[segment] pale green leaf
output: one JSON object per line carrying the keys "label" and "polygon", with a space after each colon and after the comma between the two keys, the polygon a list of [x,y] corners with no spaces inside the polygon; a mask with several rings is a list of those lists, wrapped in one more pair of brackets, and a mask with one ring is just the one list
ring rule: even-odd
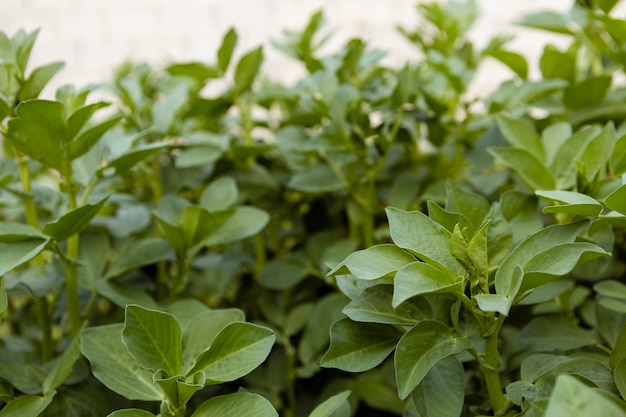
{"label": "pale green leaf", "polygon": [[171,377],[179,374],[183,366],[182,350],[182,337],[180,325],[173,315],[168,313],[144,308],[138,305],[128,305],[126,309],[124,327],[122,334],[122,339],[129,352],[141,366],[154,371],[161,369],[165,370]]}
{"label": "pale green leaf", "polygon": [[233,52],[237,44],[238,38],[236,31],[232,27],[224,36],[220,47],[217,54],[217,66],[222,73],[226,72],[229,66]]}
{"label": "pale green leaf", "polygon": [[624,215],[626,215],[626,183],[614,191],[609,195],[605,199],[605,203],[608,208]]}
{"label": "pale green leaf", "polygon": [[188,371],[186,375],[191,375],[199,371],[203,371],[208,381],[215,383],[228,382],[243,377],[259,366],[267,358],[275,340],[275,333],[268,328],[251,323],[239,322],[233,322],[224,327],[213,340],[209,348],[199,355],[192,369]]}
{"label": "pale green leaf", "polygon": [[239,95],[250,88],[259,72],[260,67],[263,61],[263,48],[261,46],[244,55],[240,60],[235,68],[234,79],[235,86],[234,91],[235,96]]}
{"label": "pale green leaf", "polygon": [[412,255],[394,245],[388,244],[382,244],[352,253],[343,261],[327,274],[328,276],[348,272],[360,279],[368,280],[372,280],[380,278],[397,271],[415,260]]}
{"label": "pale green leaf", "polygon": [[351,393],[351,391],[344,391],[340,393],[332,396],[319,405],[310,413],[308,417],[334,417],[334,413],[341,407],[347,404],[347,400]]}
{"label": "pale green leaf", "polygon": [[393,285],[377,285],[366,289],[343,309],[343,313],[354,321],[398,325],[413,325],[422,320],[430,317],[431,312],[428,303],[403,303],[394,308],[392,304],[393,290]]}
{"label": "pale green leaf", "polygon": [[465,398],[465,371],[461,362],[456,357],[447,357],[436,363],[428,372],[424,378],[420,383],[413,391],[412,398],[420,417],[457,417],[461,415]]}
{"label": "pale green leaf", "polygon": [[36,68],[32,71],[22,86],[20,93],[20,101],[22,101],[37,98],[43,89],[53,76],[57,74],[66,64],[62,62],[54,62]]}
{"label": "pale green leaf", "polygon": [[590,415],[608,417],[622,417],[626,416],[626,407],[623,402],[609,394],[597,389],[592,388],[582,382],[576,378],[568,375],[560,375],[557,380],[545,414],[546,416],[555,417],[585,417]]}
{"label": "pale green leaf", "polygon": [[554,316],[541,316],[534,319],[523,328],[519,335],[520,342],[538,352],[561,351],[566,351],[583,347],[595,345],[597,341],[592,331],[584,329],[569,321],[563,318]]}
{"label": "pale green leaf", "polygon": [[5,405],[0,412],[0,417],[37,417],[45,410],[52,401],[57,391],[53,391],[44,396],[25,396],[19,397]]}
{"label": "pale green leaf", "polygon": [[604,207],[596,200],[588,195],[571,191],[556,190],[552,191],[536,190],[535,194],[551,202],[553,201],[560,204],[550,205],[542,209],[543,213],[565,213],[586,216],[598,216]]}
{"label": "pale green leaf", "polygon": [[35,239],[44,239],[47,237],[37,229],[29,225],[23,223],[9,222],[0,222],[0,243],[9,243],[26,240]]}
{"label": "pale green leaf", "polygon": [[160,388],[154,384],[152,378],[153,372],[141,367],[130,354],[122,341],[123,324],[115,324],[106,326],[92,327],[83,330],[80,335],[80,345],[81,351],[91,364],[93,374],[106,386],[113,391],[131,400],[158,401],[164,397]]}
{"label": "pale green leaf", "polygon": [[260,395],[246,392],[240,392],[238,393],[215,397],[202,404],[190,417],[278,417],[278,414],[273,407],[270,402]]}
{"label": "pale green leaf", "polygon": [[[552,186],[537,187],[536,189],[550,190],[557,189],[561,190],[570,188],[576,185],[578,166],[577,162],[582,160],[584,153],[588,146],[602,131],[599,127],[595,126],[594,127],[576,132],[561,146],[555,156],[553,161],[548,168],[554,179]],[[531,169],[530,166],[526,169]]]}
{"label": "pale green leaf", "polygon": [[202,244],[209,246],[232,243],[252,236],[264,229],[270,218],[268,213],[258,208],[250,206],[241,206],[236,208],[233,214],[227,219],[214,231],[206,239]]}
{"label": "pale green leaf", "polygon": [[238,190],[236,182],[232,177],[224,176],[210,183],[204,190],[199,199],[199,205],[210,212],[229,209],[236,201],[238,196]]}
{"label": "pale green leaf", "polygon": [[295,190],[310,193],[328,193],[341,190],[345,187],[342,181],[335,172],[325,165],[317,165],[308,170],[295,173],[288,182],[288,187]]}
{"label": "pale green leaf", "polygon": [[70,344],[56,362],[48,374],[42,385],[43,394],[47,395],[51,393],[63,384],[70,375],[75,364],[81,356],[78,338],[74,338]]}
{"label": "pale green leaf", "polygon": [[106,417],[155,417],[155,415],[147,411],[139,409],[125,409],[123,410],[118,410],[111,413]]}
{"label": "pale green leaf", "polygon": [[87,227],[91,221],[98,213],[104,205],[109,196],[107,196],[94,204],[86,204],[75,209],[68,211],[57,219],[46,224],[43,229],[43,232],[48,235],[59,241],[65,240]]}
{"label": "pale green leaf", "polygon": [[38,239],[30,239],[28,240],[23,240],[2,246],[0,252],[0,276],[25,263],[36,256],[46,247],[49,242],[48,240]]}
{"label": "pale green leaf", "polygon": [[185,83],[179,83],[166,93],[165,97],[155,103],[151,108],[152,118],[152,123],[156,131],[165,134],[171,130],[176,121],[176,117],[181,113],[185,106],[189,101],[189,86]]}
{"label": "pale green leaf", "polygon": [[497,121],[500,129],[507,142],[517,148],[523,149],[540,161],[544,161],[545,153],[541,140],[533,124],[526,120],[520,119],[516,119],[504,116],[498,116]]}
{"label": "pale green leaf", "polygon": [[144,239],[132,242],[121,249],[119,254],[111,263],[105,275],[104,279],[111,279],[119,277],[145,266],[168,260],[173,260],[175,256],[173,248],[166,240],[158,238],[149,237]]}
{"label": "pale green leaf", "polygon": [[331,367],[350,372],[362,372],[373,368],[380,364],[395,348],[402,333],[392,326],[374,323],[356,323],[348,319],[341,319],[333,324],[331,328],[331,341],[329,349],[322,358],[320,363],[322,367]]}
{"label": "pale green leaf", "polygon": [[524,149],[516,148],[489,148],[488,151],[499,159],[507,166],[517,173],[520,177],[532,190],[541,189],[551,189],[555,188],[555,182],[552,173],[543,163],[539,158]]}
{"label": "pale green leaf", "polygon": [[438,268],[429,264],[421,262],[414,262],[407,265],[396,273],[394,284],[393,305],[395,309],[402,303],[410,298],[418,295],[436,293],[452,293],[461,291],[463,284],[463,278],[452,273],[448,270],[444,268]]}
{"label": "pale green leaf", "polygon": [[432,367],[442,359],[452,356],[472,347],[472,343],[469,339],[461,338],[455,338],[449,328],[442,323],[432,320],[426,320],[419,323],[402,336],[396,348],[395,359],[396,378],[399,397],[403,399],[407,398],[428,373]]}
{"label": "pale green leaf", "polygon": [[387,207],[386,211],[389,223],[391,237],[396,245],[413,253],[425,262],[438,266],[442,271],[446,268],[455,273],[462,273],[464,270],[448,249],[450,244],[450,240],[452,235],[448,230],[419,211],[409,212]]}
{"label": "pale green leaf", "polygon": [[221,309],[217,310],[208,310],[196,316],[189,321],[183,332],[183,356],[185,367],[182,373],[187,375],[187,372],[193,365],[199,355],[208,349],[217,335],[228,325],[237,321],[242,321],[246,318],[242,310],[236,309]]}

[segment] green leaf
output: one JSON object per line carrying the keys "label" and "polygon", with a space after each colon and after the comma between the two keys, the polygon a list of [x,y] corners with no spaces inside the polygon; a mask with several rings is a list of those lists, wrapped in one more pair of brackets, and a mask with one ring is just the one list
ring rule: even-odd
{"label": "green leaf", "polygon": [[174,64],[167,67],[167,72],[172,75],[177,76],[191,77],[200,84],[204,84],[210,79],[218,78],[223,74],[219,69],[213,66],[209,66],[199,62],[190,62],[188,63],[184,63]]}
{"label": "green leaf", "polygon": [[37,29],[29,33],[25,33],[21,30],[13,37],[12,41],[15,52],[15,61],[20,73],[24,78],[26,70],[33,46],[40,30]]}
{"label": "green leaf", "polygon": [[541,211],[544,213],[565,213],[586,216],[598,216],[604,207],[596,200],[588,195],[570,191],[563,191],[559,190],[551,191],[536,190],[535,194],[551,202],[554,201],[561,204],[547,206]]}
{"label": "green leaf", "polygon": [[8,132],[6,139],[21,152],[44,165],[55,169],[60,172],[64,170],[62,164],[64,159],[63,144],[71,140],[66,123],[66,108],[61,102],[34,99],[20,103],[16,110],[17,117],[8,121]]}
{"label": "green leaf", "polygon": [[408,299],[418,295],[436,293],[454,293],[462,290],[463,282],[462,276],[458,276],[445,269],[438,268],[429,264],[418,262],[414,262],[409,264],[397,272],[394,282],[393,307],[396,308]]}
{"label": "green leaf", "polygon": [[258,282],[264,287],[275,290],[281,290],[293,287],[310,275],[310,267],[301,257],[292,256],[282,259],[275,259],[267,263],[259,275]]}
{"label": "green leaf", "polygon": [[130,400],[153,401],[159,401],[164,397],[160,388],[154,384],[152,378],[153,372],[146,369],[138,364],[122,342],[122,333],[124,326],[120,324],[85,328],[80,334],[80,346],[82,354],[89,360],[94,376],[110,389]]}
{"label": "green leaf", "polygon": [[626,414],[626,407],[623,402],[608,393],[590,387],[576,378],[568,375],[562,375],[557,378],[545,415],[552,417],[581,417],[591,415],[601,415],[604,417],[624,417]]}
{"label": "green leaf", "polygon": [[612,75],[599,75],[585,78],[581,81],[565,89],[563,99],[564,104],[568,107],[574,110],[578,110],[598,104],[600,104],[604,99],[612,83]]}
{"label": "green leaf", "polygon": [[252,236],[260,232],[266,226],[269,221],[269,217],[268,213],[258,208],[250,206],[241,206],[236,208],[233,214],[227,219],[213,232],[208,236],[204,242],[205,246],[211,246],[232,243]]}
{"label": "green leaf", "polygon": [[62,62],[54,62],[36,68],[31,73],[22,86],[20,93],[20,101],[25,101],[31,99],[37,98],[43,89],[53,76],[61,70],[66,65]]}
{"label": "green leaf", "polygon": [[331,341],[330,346],[320,361],[321,367],[333,367],[349,372],[362,372],[377,367],[394,349],[403,333],[392,326],[374,323],[357,323],[345,318],[335,322],[331,328]]}
{"label": "green leaf", "polygon": [[184,379],[179,376],[173,376],[169,377],[165,371],[160,370],[155,373],[153,379],[155,384],[161,388],[165,397],[164,401],[168,401],[171,407],[175,409],[182,409],[196,392],[204,387],[205,380],[203,374],[199,373],[195,375],[190,380]]}
{"label": "green leaf", "polygon": [[52,401],[57,392],[54,391],[42,397],[38,396],[25,396],[19,397],[5,405],[0,412],[0,417],[35,417],[40,415],[48,406]]}
{"label": "green leaf", "polygon": [[236,182],[232,177],[224,176],[212,182],[205,188],[200,197],[198,205],[211,212],[228,209],[236,202],[238,195],[238,190]]}
{"label": "green leaf", "polygon": [[530,347],[537,352],[545,352],[558,350],[562,351],[566,351],[596,344],[597,342],[592,331],[581,328],[567,320],[559,317],[549,316],[541,316],[534,319],[523,328],[519,335],[520,342]]}
{"label": "green leaf", "polygon": [[122,174],[130,169],[143,160],[163,149],[167,149],[170,145],[166,143],[154,143],[136,147],[119,156],[115,157],[108,161],[105,167],[100,169],[100,172],[107,172],[107,170],[113,170],[118,174]]}
{"label": "green leaf", "polygon": [[501,131],[508,143],[517,148],[526,150],[531,155],[537,158],[538,160],[543,161],[545,156],[545,152],[541,140],[534,127],[529,121],[521,119],[515,119],[503,116],[498,116],[497,121]]}
{"label": "green leaf", "polygon": [[419,323],[403,335],[396,348],[395,359],[396,378],[400,400],[407,398],[428,373],[433,366],[443,359],[457,354],[472,347],[472,342],[464,338],[455,338],[449,328],[442,323],[432,320],[426,320]]}
{"label": "green leaf", "polygon": [[502,63],[508,67],[517,75],[522,79],[526,79],[528,75],[528,65],[523,55],[511,51],[501,50],[488,51],[487,55],[491,56]]}
{"label": "green leaf", "polygon": [[319,405],[310,413],[308,417],[333,417],[335,412],[341,407],[347,404],[347,400],[351,393],[351,391],[344,391],[340,393],[332,396]]}
{"label": "green leaf", "polygon": [[520,177],[532,190],[541,189],[552,189],[556,188],[555,181],[551,172],[538,158],[524,149],[514,148],[488,148],[489,152],[500,160],[507,166],[517,173]]}
{"label": "green leaf", "polygon": [[594,0],[594,3],[603,11],[608,14],[619,2],[619,0]]}
{"label": "green leaf", "polygon": [[24,240],[3,246],[0,252],[0,276],[25,263],[36,256],[48,245],[49,241],[41,239],[31,239],[27,240]]}
{"label": "green leaf", "polygon": [[485,312],[496,312],[508,316],[510,309],[521,286],[523,280],[524,272],[518,264],[513,271],[506,294],[478,294],[473,297],[477,302],[480,309]]}
{"label": "green leaf", "polygon": [[618,188],[605,198],[605,203],[608,208],[615,211],[620,213],[626,215],[626,183]]}
{"label": "green leaf", "polygon": [[79,344],[78,342],[78,338],[74,338],[70,344],[65,350],[48,374],[42,385],[43,394],[47,395],[53,392],[65,382],[72,372],[74,365],[79,359],[81,357]]}
{"label": "green leaf", "polygon": [[544,228],[533,234],[522,242],[514,249],[510,253],[503,261],[499,269],[496,271],[495,278],[496,293],[505,296],[515,298],[516,292],[512,290],[515,286],[513,278],[515,269],[520,267],[524,269],[527,262],[547,249],[560,244],[573,242],[578,235],[582,230],[586,226],[587,222],[577,222],[563,225],[554,225]]}
{"label": "green leaf", "polygon": [[96,289],[100,295],[108,299],[121,308],[126,308],[127,305],[132,304],[137,304],[149,309],[157,309],[158,305],[142,288],[135,286],[120,284],[112,280],[105,280],[103,279],[96,282]]}
{"label": "green leaf", "polygon": [[166,93],[165,97],[155,103],[152,107],[152,123],[156,131],[160,133],[167,134],[171,129],[176,120],[176,118],[182,111],[184,107],[189,101],[189,86],[185,83],[179,83]]}
{"label": "green leaf", "polygon": [[80,133],[73,141],[70,146],[69,159],[73,160],[81,156],[90,150],[102,137],[105,133],[116,125],[121,120],[123,116],[116,116],[95,125]]}
{"label": "green leaf", "polygon": [[209,348],[217,335],[228,325],[234,322],[242,321],[246,318],[242,310],[236,309],[220,309],[218,310],[208,310],[198,315],[191,320],[184,329],[183,334],[183,356],[185,367],[182,374],[187,374],[189,369],[193,366],[197,357]]}
{"label": "green leaf", "polygon": [[0,276],[0,317],[7,308],[8,306],[8,300],[5,288],[4,277],[5,276]]}
{"label": "green leaf", "polygon": [[623,399],[626,394],[626,361],[623,357],[617,364],[614,371],[614,377],[616,385]]}
{"label": "green leaf", "polygon": [[236,46],[238,39],[237,33],[234,28],[231,28],[225,35],[222,41],[222,43],[217,53],[217,65],[219,69],[222,73],[226,72],[230,64],[233,52]]}
{"label": "green leaf", "polygon": [[[446,210],[452,212],[458,213],[469,220],[471,225],[470,236],[479,228],[490,211],[490,203],[481,195],[467,190],[452,181],[448,181],[446,185],[447,197]],[[468,226],[466,223],[461,226]]]}
{"label": "green leaf", "polygon": [[19,223],[0,222],[0,243],[11,243],[25,240],[36,239],[44,239],[47,237],[37,229],[27,224]]}
{"label": "green leaf", "polygon": [[404,303],[394,308],[392,301],[394,286],[383,284],[385,285],[377,285],[366,289],[343,309],[343,313],[356,322],[366,322],[397,325],[413,325],[422,320],[429,318],[431,313],[429,306],[425,303]]}
{"label": "green leaf", "polygon": [[521,25],[532,28],[539,29],[561,34],[574,35],[570,27],[570,22],[564,15],[550,11],[540,12],[527,14],[517,23]]}
{"label": "green leaf", "polygon": [[414,262],[415,258],[410,254],[394,245],[388,244],[382,244],[373,246],[369,248],[352,253],[348,257],[329,272],[327,276],[336,275],[348,272],[360,279],[367,280],[372,280],[380,278],[397,271],[410,263]]}
{"label": "green leaf", "polygon": [[261,45],[259,47],[249,52],[241,58],[236,67],[234,75],[234,85],[235,83],[234,92],[235,96],[237,96],[249,89],[252,85],[260,69],[260,67],[263,61],[263,49]]}
{"label": "green leaf", "polygon": [[95,204],[87,204],[67,212],[57,219],[46,224],[43,229],[43,233],[48,235],[59,241],[65,240],[84,229],[99,212],[109,197],[108,195]]}
{"label": "green leaf", "polygon": [[125,409],[123,410],[118,410],[111,413],[106,417],[156,417],[155,415],[147,411],[139,409]]}
{"label": "green leaf", "polygon": [[178,220],[179,227],[183,234],[184,244],[186,248],[191,248],[201,243],[208,237],[217,232],[235,214],[232,210],[210,212],[199,206],[188,206],[184,208]]}
{"label": "green leaf", "polygon": [[549,44],[545,46],[539,62],[539,66],[542,74],[545,79],[561,79],[573,82],[576,77],[576,53],[564,52],[561,51],[553,45]]}
{"label": "green leaf", "polygon": [[270,402],[260,395],[246,392],[241,392],[237,393],[212,398],[201,405],[190,417],[278,417],[278,414],[273,407]]}
{"label": "green leaf", "polygon": [[287,184],[289,188],[299,191],[311,193],[328,193],[341,190],[345,187],[342,181],[335,172],[325,165],[317,165],[309,170],[298,172],[292,176]]}
{"label": "green leaf", "polygon": [[176,257],[173,248],[166,240],[158,238],[149,237],[144,239],[132,242],[128,244],[120,250],[120,254],[111,262],[104,279],[113,279],[124,275],[147,265],[151,265],[161,261],[172,260]]}
{"label": "green leaf", "polygon": [[187,375],[192,375],[199,371],[203,371],[208,381],[215,383],[228,382],[243,377],[259,366],[268,356],[275,340],[275,333],[268,328],[250,323],[240,322],[235,322],[224,327],[212,342],[211,346],[198,357],[194,365]]}
{"label": "green leaf", "polygon": [[446,268],[455,273],[461,273],[464,271],[462,267],[450,252],[449,247],[452,234],[442,226],[420,212],[408,212],[392,208],[387,208],[386,211],[389,223],[391,238],[396,245],[411,252],[424,261],[439,267],[438,269],[444,270]]}
{"label": "green leaf", "polygon": [[589,144],[593,140],[601,133],[601,129],[596,126],[591,128],[576,132],[560,147],[549,167],[550,172],[552,172],[555,183],[553,187],[541,187],[538,189],[565,189],[570,188],[576,185],[578,169],[578,163],[582,158]]}
{"label": "green leaf", "polygon": [[124,329],[122,333],[122,339],[129,352],[141,366],[154,371],[161,369],[165,370],[170,376],[178,375],[181,371],[183,365],[182,350],[182,335],[180,325],[174,316],[168,313],[144,308],[138,305],[127,305],[125,313]]}
{"label": "green leaf", "polygon": [[457,417],[461,415],[465,398],[465,371],[461,362],[456,357],[447,357],[436,363],[428,372],[424,378],[413,391],[412,398],[420,417],[438,417],[442,416],[451,417]]}

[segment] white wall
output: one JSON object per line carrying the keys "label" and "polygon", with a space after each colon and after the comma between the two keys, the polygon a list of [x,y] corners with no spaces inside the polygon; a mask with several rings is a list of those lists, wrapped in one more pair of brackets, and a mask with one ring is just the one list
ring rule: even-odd
{"label": "white wall", "polygon": [[[54,80],[52,87],[44,92],[47,97],[60,84],[71,83],[79,86],[110,79],[113,68],[125,59],[146,60],[157,64],[170,60],[199,60],[212,63],[222,36],[229,27],[234,26],[240,35],[239,54],[260,44],[266,45],[265,74],[285,80],[294,80],[299,74],[298,67],[271,47],[268,40],[279,38],[283,28],[301,29],[312,12],[320,8],[325,10],[329,26],[337,31],[330,47],[339,45],[351,37],[362,37],[373,45],[391,51],[387,61],[397,65],[416,56],[413,47],[394,30],[397,24],[408,26],[416,24],[415,0],[0,0],[0,30],[12,35],[18,28],[42,28],[32,56],[33,65],[59,60],[66,61],[66,67]],[[574,0],[477,0],[483,13],[473,30],[473,37],[482,46],[493,33],[515,33],[518,37],[511,47],[535,58],[548,39],[561,43],[565,40],[514,27],[511,22],[525,12],[545,9],[568,10]],[[497,63],[488,63],[472,89],[481,95],[509,75]]]}

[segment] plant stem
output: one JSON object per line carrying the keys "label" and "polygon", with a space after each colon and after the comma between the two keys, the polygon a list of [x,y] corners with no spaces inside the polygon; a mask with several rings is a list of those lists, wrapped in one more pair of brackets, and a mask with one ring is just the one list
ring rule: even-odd
{"label": "plant stem", "polygon": [[[24,207],[27,224],[38,229],[39,225],[37,211],[33,200],[32,193],[30,174],[28,167],[28,159],[21,155],[18,150],[13,150],[17,156],[19,173],[23,192],[22,201]],[[49,362],[53,355],[53,351],[51,331],[51,322],[48,301],[45,296],[37,298],[36,302],[40,329],[42,334],[41,357],[43,363]],[[35,265],[42,265],[43,259],[40,254],[34,260]]]}
{"label": "plant stem", "polygon": [[[291,342],[289,335],[284,332],[283,337],[286,359],[286,365],[285,369],[286,375],[287,397],[287,407],[284,411],[284,417],[295,417],[296,413],[296,391],[295,387],[296,377],[296,351]],[[285,300],[285,305],[287,305],[287,301],[291,295],[288,289],[283,292],[283,300]]]}
{"label": "plant stem", "polygon": [[501,411],[505,407],[507,402],[504,396],[500,379],[499,368],[499,333],[505,318],[504,314],[498,316],[495,330],[486,340],[484,357],[485,361],[485,365],[483,365],[483,372],[489,396],[494,413]]}
{"label": "plant stem", "polygon": [[[78,273],[76,263],[70,262],[66,266],[66,290],[68,307],[68,311],[71,335],[75,338],[80,330],[81,325],[78,280]],[[67,257],[70,261],[74,261],[78,258],[79,241],[79,234],[77,233],[67,239],[67,249],[66,253]],[[75,192],[72,188],[72,184],[67,183],[68,189],[69,206],[70,210],[77,208]]]}
{"label": "plant stem", "polygon": [[255,235],[254,239],[254,243],[256,263],[256,273],[257,277],[264,268],[267,261],[266,247],[266,243],[265,238],[263,230]]}

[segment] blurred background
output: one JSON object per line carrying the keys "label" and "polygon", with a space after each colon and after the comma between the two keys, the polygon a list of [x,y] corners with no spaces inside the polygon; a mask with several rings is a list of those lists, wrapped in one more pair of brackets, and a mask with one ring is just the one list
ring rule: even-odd
{"label": "blurred background", "polygon": [[[125,60],[142,61],[158,64],[170,61],[200,61],[212,63],[222,37],[229,27],[235,27],[239,35],[236,57],[262,43],[265,47],[265,60],[262,71],[269,77],[289,82],[297,79],[303,72],[299,65],[271,46],[271,39],[281,39],[283,29],[303,29],[312,13],[324,9],[328,28],[335,33],[325,49],[333,50],[350,38],[360,37],[375,47],[390,51],[385,63],[400,67],[406,59],[415,59],[417,52],[396,30],[397,25],[413,28],[419,23],[415,10],[416,0],[123,0],[0,0],[0,29],[11,36],[18,29],[41,29],[31,60],[32,67],[53,61],[65,61],[66,65],[42,95],[50,97],[59,85],[70,83],[80,86],[112,79],[113,69]],[[531,75],[537,73],[536,60],[547,41],[564,46],[567,39],[517,27],[513,22],[525,13],[542,10],[568,11],[574,0],[476,0],[482,12],[472,31],[472,36],[480,48],[495,34],[514,34],[515,38],[509,49],[523,53],[530,59]],[[487,60],[469,92],[482,96],[493,90],[502,80],[510,77],[510,72],[496,62]],[[622,5],[614,12],[624,16],[626,7]]]}

